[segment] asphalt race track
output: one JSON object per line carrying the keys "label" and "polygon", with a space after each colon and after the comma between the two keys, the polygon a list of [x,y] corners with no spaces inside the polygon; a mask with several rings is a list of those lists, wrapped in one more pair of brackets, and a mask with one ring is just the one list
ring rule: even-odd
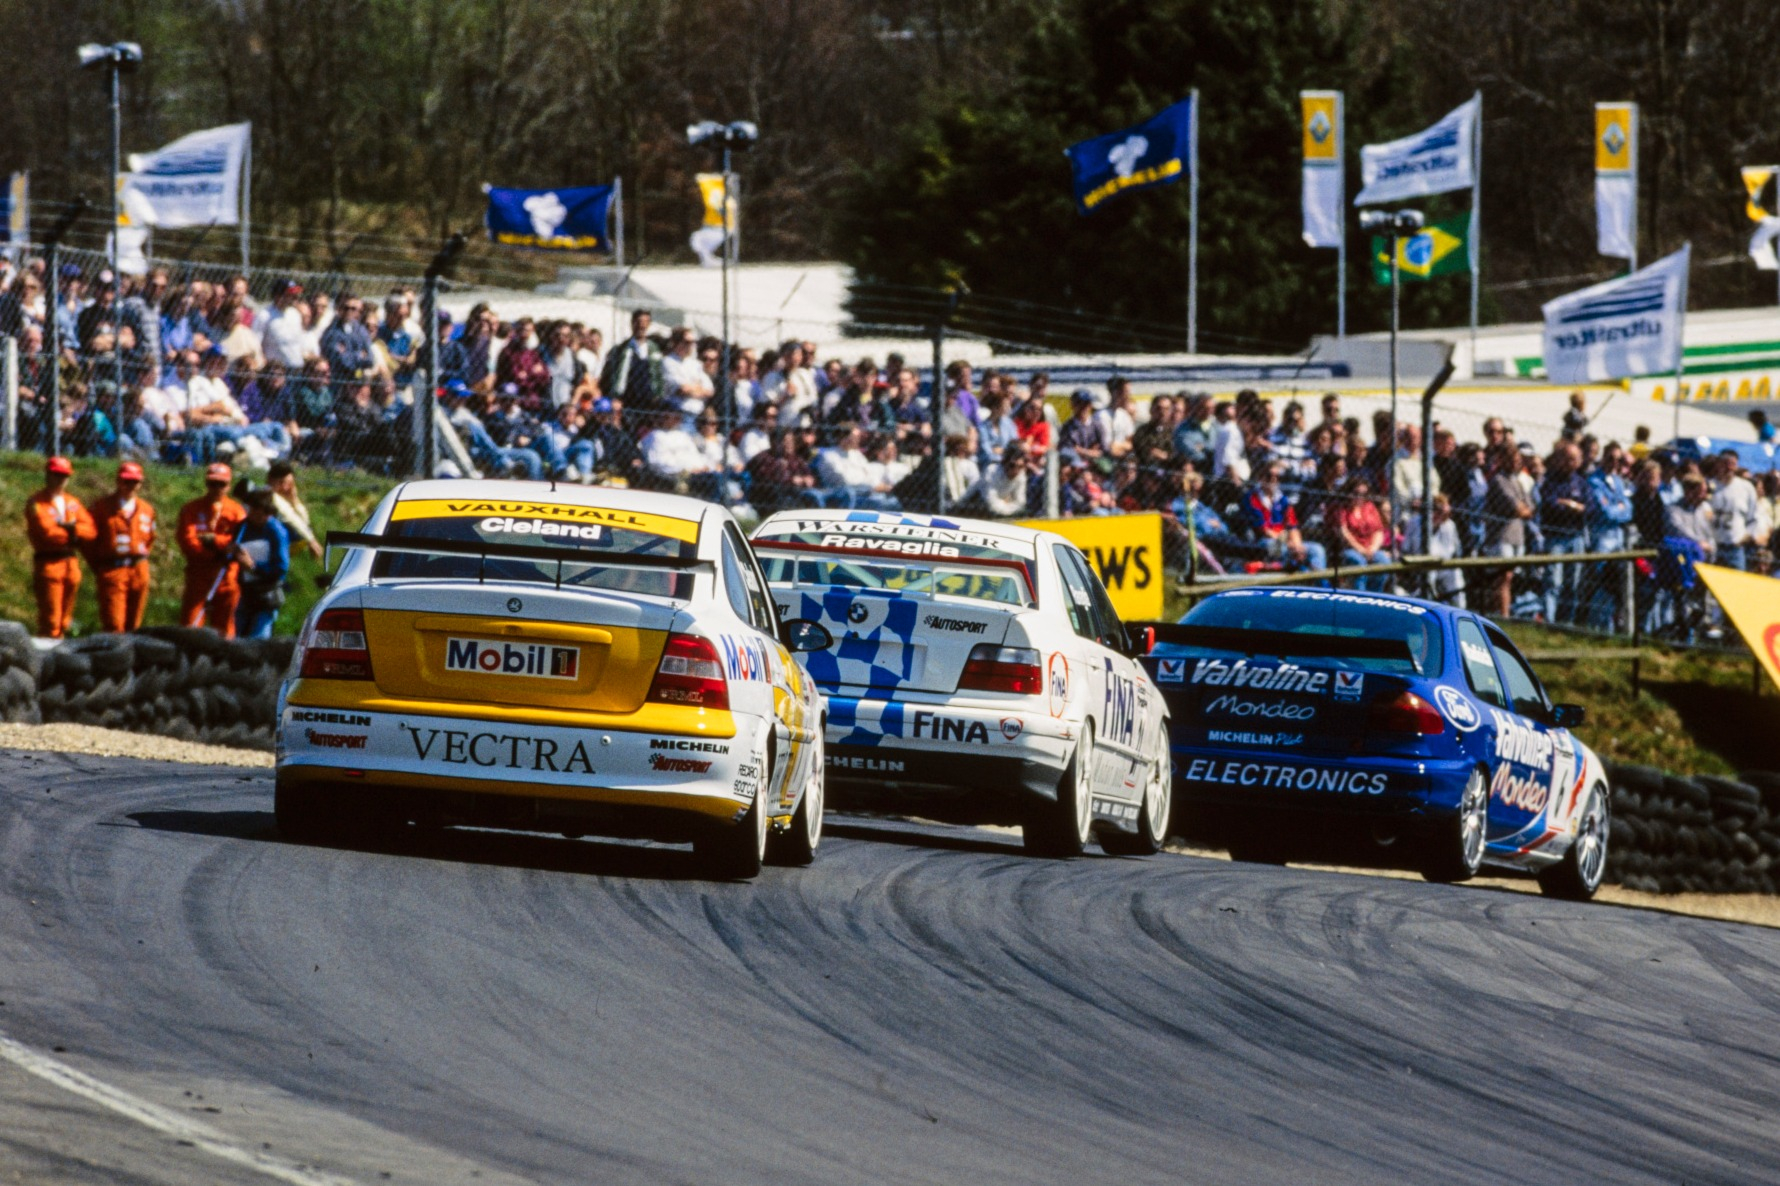
{"label": "asphalt race track", "polygon": [[[285,1181],[737,1183],[1184,1183],[1775,1182],[1780,1164],[1780,932],[1515,894],[1181,857],[1036,862],[1003,834],[838,820],[812,870],[771,870],[753,885],[697,881],[689,851],[467,832],[370,852],[298,847],[275,838],[265,772],[0,752],[0,1036],[285,1165]],[[274,1180],[24,1071],[0,1059],[0,1182],[262,1182]]]}

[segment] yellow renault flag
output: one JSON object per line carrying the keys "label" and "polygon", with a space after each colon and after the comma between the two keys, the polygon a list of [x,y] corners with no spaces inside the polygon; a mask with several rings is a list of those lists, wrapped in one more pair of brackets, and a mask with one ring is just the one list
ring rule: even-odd
{"label": "yellow renault flag", "polygon": [[1764,193],[1771,178],[1780,170],[1780,166],[1765,165],[1763,166],[1746,166],[1741,169],[1741,175],[1747,192],[1746,215],[1753,222],[1760,224],[1772,216],[1764,207]]}
{"label": "yellow renault flag", "polygon": [[737,208],[733,179],[725,215],[724,186],[724,175],[720,173],[699,173],[696,178],[704,204],[703,226],[722,227],[728,233],[734,232]]}
{"label": "yellow renault flag", "polygon": [[1780,687],[1780,580],[1724,567],[1700,564],[1695,567],[1710,590],[1775,684]]}

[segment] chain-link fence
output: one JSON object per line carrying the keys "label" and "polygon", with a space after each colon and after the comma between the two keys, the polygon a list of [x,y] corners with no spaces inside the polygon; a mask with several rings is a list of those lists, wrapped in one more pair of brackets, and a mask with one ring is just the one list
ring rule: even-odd
{"label": "chain-link fence", "polygon": [[[1162,512],[1170,561],[1193,576],[1360,567],[1407,554],[1506,562],[1420,575],[1417,590],[1487,611],[1603,631],[1698,635],[1720,628],[1691,571],[1704,558],[1772,572],[1767,537],[1780,502],[1780,475],[1758,475],[1757,510],[1741,528],[1696,510],[1719,499],[1729,475],[1697,475],[1662,450],[1643,460],[1574,426],[1442,412],[1426,460],[1419,431],[1378,410],[1368,420],[1343,413],[1341,397],[1265,399],[1248,390],[1220,400],[1190,390],[1216,383],[1188,367],[1149,369],[1143,406],[1115,356],[1044,354],[1049,347],[1160,347],[1164,327],[1125,327],[1132,340],[1094,339],[1095,324],[1034,305],[857,287],[851,321],[830,326],[823,356],[804,338],[729,344],[664,319],[654,325],[621,280],[604,301],[489,289],[438,294],[456,316],[428,316],[425,278],[236,270],[224,265],[158,259],[114,292],[101,253],[66,248],[0,290],[0,341],[11,341],[5,443],[24,449],[202,464],[225,460],[249,476],[280,460],[341,474],[481,476],[627,485],[721,500],[748,517],[802,507],[903,510],[1005,518]],[[1510,572],[1519,556],[1609,553],[1649,547],[1629,581],[1624,564],[1582,558]],[[1278,369],[1295,381],[1313,362]],[[1166,391],[1165,372],[1189,390]]]}

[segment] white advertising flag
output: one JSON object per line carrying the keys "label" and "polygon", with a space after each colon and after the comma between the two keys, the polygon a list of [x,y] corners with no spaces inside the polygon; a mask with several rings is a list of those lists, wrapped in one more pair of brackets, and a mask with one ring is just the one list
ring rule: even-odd
{"label": "white advertising flag", "polygon": [[1757,227],[1750,241],[1748,252],[1752,261],[1759,270],[1773,270],[1780,269],[1780,260],[1777,256],[1775,242],[1780,236],[1780,217],[1769,216]]}
{"label": "white advertising flag", "polygon": [[123,206],[132,223],[167,228],[239,224],[242,165],[248,149],[251,125],[243,123],[204,130],[181,138],[155,152],[130,156],[130,171],[124,178]]}
{"label": "white advertising flag", "polygon": [[1691,245],[1636,272],[1556,299],[1544,305],[1544,363],[1549,381],[1556,384],[1587,383],[1673,372],[1680,364]]}
{"label": "white advertising flag", "polygon": [[1626,259],[1636,263],[1638,106],[1629,102],[1605,102],[1595,104],[1595,127],[1597,249],[1599,254]]}
{"label": "white advertising flag", "polygon": [[1363,188],[1353,201],[1356,206],[1379,204],[1408,198],[1473,188],[1475,179],[1475,139],[1481,108],[1481,96],[1475,96],[1430,127],[1411,136],[1384,144],[1364,146],[1361,151]]}
{"label": "white advertising flag", "polygon": [[1597,175],[1595,191],[1598,232],[1597,252],[1601,255],[1636,261],[1636,243],[1637,186],[1635,176],[1601,176]]}
{"label": "white advertising flag", "polygon": [[1342,93],[1333,91],[1303,91],[1301,96],[1303,160],[1302,179],[1303,239],[1308,246],[1315,248],[1340,248],[1343,243],[1345,205],[1344,190]]}

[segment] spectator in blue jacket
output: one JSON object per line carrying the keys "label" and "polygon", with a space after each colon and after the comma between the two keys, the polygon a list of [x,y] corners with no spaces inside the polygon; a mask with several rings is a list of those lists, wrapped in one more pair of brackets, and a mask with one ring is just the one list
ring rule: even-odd
{"label": "spectator in blue jacket", "polygon": [[[1587,529],[1591,500],[1589,485],[1580,472],[1582,456],[1580,449],[1571,441],[1560,441],[1547,460],[1545,477],[1539,488],[1539,521],[1547,553],[1555,555],[1584,553],[1588,545]],[[1574,564],[1555,564],[1550,567],[1545,596],[1546,620],[1552,622],[1575,622],[1578,617],[1581,574],[1579,566]]]}
{"label": "spectator in blue jacket", "polygon": [[338,316],[321,338],[321,348],[335,381],[345,383],[368,379],[374,366],[371,336],[364,323],[364,305],[360,298],[346,293],[340,298]]}
{"label": "spectator in blue jacket", "polygon": [[[1599,462],[1589,476],[1589,549],[1596,552],[1623,551],[1628,545],[1628,528],[1633,519],[1632,492],[1629,457],[1617,442],[1609,442],[1603,450]],[[1623,573],[1618,564],[1600,561],[1592,566],[1585,580],[1584,593],[1587,603],[1587,623],[1594,629],[1611,630],[1618,615],[1623,596],[1623,580],[1614,579]]]}
{"label": "spectator in blue jacket", "polygon": [[249,492],[246,499],[247,519],[236,536],[234,553],[239,563],[240,600],[236,610],[236,637],[243,639],[270,639],[280,609],[285,601],[285,584],[290,564],[290,538],[288,530],[276,517],[272,492],[269,487],[258,487]]}

